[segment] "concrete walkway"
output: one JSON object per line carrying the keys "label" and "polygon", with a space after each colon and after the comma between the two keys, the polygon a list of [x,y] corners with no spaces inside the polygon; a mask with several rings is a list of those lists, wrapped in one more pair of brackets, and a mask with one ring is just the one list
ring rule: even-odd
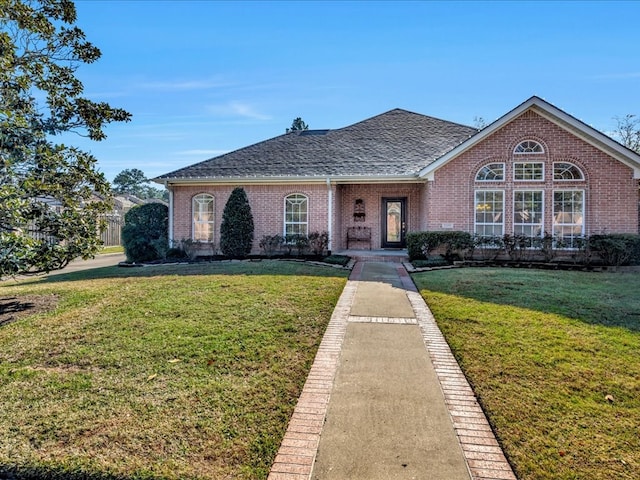
{"label": "concrete walkway", "polygon": [[427,479],[432,480],[516,480],[468,384],[435,323],[432,315],[401,263],[358,262],[338,302],[270,473],[269,480]]}
{"label": "concrete walkway", "polygon": [[125,261],[127,257],[122,253],[110,253],[106,254],[99,254],[92,258],[85,260],[81,259],[77,259],[68,264],[66,267],[60,270],[49,272],[48,276],[64,274],[92,269],[118,265],[118,263]]}

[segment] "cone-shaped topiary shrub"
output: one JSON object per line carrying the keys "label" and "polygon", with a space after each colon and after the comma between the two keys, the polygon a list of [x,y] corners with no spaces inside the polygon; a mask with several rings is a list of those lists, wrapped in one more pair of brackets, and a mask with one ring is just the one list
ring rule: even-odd
{"label": "cone-shaped topiary shrub", "polygon": [[254,227],[253,218],[250,205],[243,187],[236,187],[232,192],[225,206],[223,214],[221,228],[220,247],[223,254],[228,257],[235,258],[244,258],[251,252],[254,233]]}

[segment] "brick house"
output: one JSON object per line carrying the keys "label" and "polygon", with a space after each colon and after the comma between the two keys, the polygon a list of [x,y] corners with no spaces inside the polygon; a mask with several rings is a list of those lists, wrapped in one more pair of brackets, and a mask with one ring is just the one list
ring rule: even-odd
{"label": "brick house", "polygon": [[356,226],[371,236],[364,241],[352,239],[351,248],[404,248],[406,232],[428,230],[459,230],[490,236],[512,233],[541,237],[547,231],[570,242],[572,238],[599,233],[639,233],[639,203],[640,155],[536,96],[530,98],[482,130],[402,110],[396,109],[340,129],[291,132],[155,178],[170,190],[170,241],[189,239],[218,245],[222,212],[233,187],[242,186],[247,194],[255,221],[254,252],[259,253],[258,244],[263,235],[329,232],[331,251],[347,249],[347,236]]}

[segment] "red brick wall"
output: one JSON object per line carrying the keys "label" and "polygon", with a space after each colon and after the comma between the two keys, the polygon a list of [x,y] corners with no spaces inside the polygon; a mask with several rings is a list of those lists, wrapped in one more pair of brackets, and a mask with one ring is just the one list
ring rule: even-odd
{"label": "red brick wall", "polygon": [[[426,201],[426,230],[441,230],[443,224],[453,224],[453,229],[474,232],[474,189],[493,189],[505,191],[505,233],[512,233],[513,189],[527,189],[544,190],[545,231],[552,232],[553,189],[585,189],[585,235],[597,233],[638,233],[638,181],[633,179],[633,170],[533,112],[528,111],[474,147],[435,172],[434,181],[428,183]],[[543,155],[519,156],[516,161],[545,161],[545,182],[514,182],[512,164],[516,156],[512,153],[516,145],[527,139],[532,139],[542,144],[545,150]],[[585,182],[553,182],[553,161],[568,161],[581,168],[585,176]],[[506,169],[504,182],[475,182],[476,173],[484,164],[504,161]]]}
{"label": "red brick wall", "polygon": [[[327,217],[328,195],[327,185],[285,185],[281,186],[259,185],[249,185],[243,187],[247,195],[252,211],[254,222],[254,239],[252,253],[260,253],[259,243],[261,238],[265,235],[283,234],[284,226],[284,199],[288,194],[298,193],[306,195],[309,200],[309,232],[320,231],[327,231]],[[220,227],[224,208],[229,197],[235,186],[203,186],[178,186],[173,188],[173,238],[175,242],[185,239],[192,238],[192,208],[191,204],[193,196],[201,193],[212,194],[215,199],[215,221],[214,242],[217,249],[220,243]]]}
{"label": "red brick wall", "polygon": [[[640,214],[638,203],[638,179],[634,180],[631,169],[533,112],[528,111],[474,147],[435,172],[434,180],[423,184],[370,184],[332,185],[333,199],[332,250],[337,251],[346,248],[346,231],[349,226],[366,226],[372,228],[372,248],[381,248],[381,206],[383,197],[407,197],[407,231],[454,229],[474,232],[474,189],[497,189],[505,191],[505,232],[512,233],[513,188],[545,190],[545,231],[552,232],[553,189],[585,189],[585,234],[602,233],[637,233]],[[283,234],[284,197],[293,193],[300,193],[309,197],[309,231],[328,231],[328,188],[326,184],[301,184],[297,185],[249,185],[244,187],[251,205],[255,226],[253,253],[260,253],[258,244],[263,235]],[[202,186],[174,187],[174,240],[192,238],[191,198],[198,193],[209,193],[215,197],[215,245],[219,246],[219,233],[223,209],[234,186]],[[513,148],[525,139],[536,140],[544,146],[545,154],[528,157],[533,161],[545,161],[545,182],[514,182],[512,166],[514,159]],[[574,182],[553,182],[553,161],[568,161],[582,168],[586,181]],[[495,162],[505,162],[505,182],[475,182],[476,173],[483,165]],[[355,199],[363,199],[365,206],[365,220],[358,223],[353,218]],[[526,155],[517,161],[527,161]]]}

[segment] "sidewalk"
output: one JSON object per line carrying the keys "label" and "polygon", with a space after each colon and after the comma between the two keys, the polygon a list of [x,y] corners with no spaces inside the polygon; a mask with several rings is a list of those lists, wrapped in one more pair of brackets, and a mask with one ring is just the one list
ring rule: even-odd
{"label": "sidewalk", "polygon": [[515,479],[471,390],[437,327],[429,310],[401,263],[358,262],[338,302],[270,473],[269,480],[428,479],[432,480]]}
{"label": "sidewalk", "polygon": [[81,259],[77,259],[68,264],[66,267],[60,270],[56,270],[48,273],[49,276],[70,273],[80,271],[117,265],[117,264],[126,260],[126,256],[122,253],[108,253],[106,254],[98,254],[93,258],[85,260]]}

